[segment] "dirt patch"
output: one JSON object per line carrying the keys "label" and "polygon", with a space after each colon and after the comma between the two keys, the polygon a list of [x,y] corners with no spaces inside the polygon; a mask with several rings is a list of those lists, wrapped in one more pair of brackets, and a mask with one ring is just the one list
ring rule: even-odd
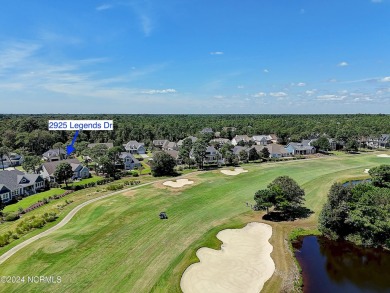
{"label": "dirt patch", "polygon": [[365,168],[364,173],[369,173],[369,170],[371,169],[366,169]]}
{"label": "dirt patch", "polygon": [[221,174],[222,173],[226,175],[232,176],[239,175],[239,174],[248,172],[249,171],[242,168],[236,168],[232,171],[233,170],[221,170]]}
{"label": "dirt patch", "polygon": [[377,155],[377,157],[390,158],[390,155],[386,154],[379,154],[381,155]]}
{"label": "dirt patch", "polygon": [[241,229],[228,229],[220,232],[216,235],[223,243],[220,250],[216,250],[208,248],[202,248],[197,251],[197,255],[200,261],[188,267],[181,280],[181,287],[184,293],[207,292],[251,292],[256,293],[260,292],[263,287],[265,282],[272,276],[275,270],[275,265],[270,255],[273,249],[272,245],[268,241],[272,234],[272,228],[268,224],[253,222]]}

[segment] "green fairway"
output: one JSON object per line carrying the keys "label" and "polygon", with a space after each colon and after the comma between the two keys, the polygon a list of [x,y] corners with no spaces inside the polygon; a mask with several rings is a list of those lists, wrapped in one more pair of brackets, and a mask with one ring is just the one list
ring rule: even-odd
{"label": "green fairway", "polygon": [[[306,206],[315,212],[309,219],[295,221],[294,225],[315,228],[318,214],[326,199],[326,195],[332,183],[352,178],[368,177],[364,170],[380,164],[390,163],[390,158],[378,158],[375,153],[362,155],[342,155],[313,160],[301,160],[276,163],[243,165],[249,172],[234,176],[222,175],[219,170],[187,175],[195,184],[176,191],[159,183],[101,200],[85,207],[65,226],[48,236],[33,243],[17,253],[0,266],[3,276],[61,276],[61,283],[54,284],[40,283],[0,284],[0,292],[180,292],[179,282],[182,273],[190,263],[196,261],[195,253],[198,248],[205,245],[219,246],[214,236],[221,229],[243,225],[254,219],[261,220],[262,212],[254,212],[246,206],[246,202],[253,203],[253,195],[258,189],[265,188],[276,176],[287,175],[293,178],[306,190]],[[158,216],[161,211],[167,211],[169,220],[160,220]],[[283,228],[291,224],[274,224]],[[265,291],[272,292],[271,287],[266,286]],[[280,242],[281,249],[284,249],[283,238]],[[275,260],[278,271],[278,261]]]}

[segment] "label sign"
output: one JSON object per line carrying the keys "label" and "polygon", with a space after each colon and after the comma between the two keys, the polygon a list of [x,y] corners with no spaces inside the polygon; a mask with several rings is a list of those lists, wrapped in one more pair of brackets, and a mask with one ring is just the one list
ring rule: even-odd
{"label": "label sign", "polygon": [[113,120],[49,120],[48,125],[48,130],[102,130],[113,130]]}

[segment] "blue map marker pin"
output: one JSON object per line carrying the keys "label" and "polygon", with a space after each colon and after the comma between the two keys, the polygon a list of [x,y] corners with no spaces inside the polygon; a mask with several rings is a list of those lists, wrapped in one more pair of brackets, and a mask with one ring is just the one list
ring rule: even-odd
{"label": "blue map marker pin", "polygon": [[74,144],[78,135],[79,131],[78,129],[75,133],[75,134],[72,140],[71,144],[66,146],[67,155],[69,156],[69,155],[77,149],[74,148]]}

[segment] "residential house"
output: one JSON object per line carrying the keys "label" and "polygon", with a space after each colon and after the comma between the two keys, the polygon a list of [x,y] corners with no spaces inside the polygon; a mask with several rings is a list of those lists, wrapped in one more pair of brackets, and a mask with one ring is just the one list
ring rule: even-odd
{"label": "residential house", "polygon": [[133,156],[134,155],[128,152],[122,152],[119,157],[121,161],[120,165],[123,165],[124,170],[132,170],[141,166],[141,165],[140,161]]}
{"label": "residential house", "polygon": [[26,196],[37,193],[38,191],[43,190],[45,186],[45,182],[42,176],[38,174],[31,174],[22,172],[18,170],[7,170],[0,173],[0,197],[1,201],[5,203],[11,201],[13,197],[18,196]]}
{"label": "residential house", "polygon": [[285,148],[289,154],[296,155],[306,155],[313,154],[316,152],[315,147],[309,145],[305,143],[290,142]]}
{"label": "residential house", "polygon": [[67,154],[65,150],[61,148],[60,149],[56,148],[57,149],[51,149],[45,152],[42,156],[45,161],[49,162],[58,161],[63,159],[67,157]]}
{"label": "residential house", "polygon": [[[198,138],[193,136],[190,136],[186,138],[190,138],[193,144],[194,143],[198,140]],[[179,140],[177,143],[177,146],[180,148],[182,145],[184,138],[183,140]]]}
{"label": "residential house", "polygon": [[379,146],[383,148],[387,148],[390,147],[390,134],[382,134],[380,138],[379,139]]}
{"label": "residential house", "polygon": [[89,169],[81,164],[78,159],[67,159],[65,160],[56,161],[48,162],[44,163],[41,168],[41,174],[44,179],[47,179],[52,182],[55,182],[55,179],[54,174],[56,169],[58,165],[65,162],[70,164],[74,173],[74,174],[71,179],[82,178],[87,178],[90,176]]}
{"label": "residential house", "polygon": [[162,150],[166,151],[170,151],[175,150],[175,151],[179,150],[179,147],[178,147],[176,142],[171,142],[167,141],[163,144],[162,149]]}
{"label": "residential house", "polygon": [[231,140],[232,145],[236,146],[240,141],[245,141],[243,142],[247,143],[252,139],[249,136],[245,135],[236,135],[232,140],[232,142]]}
{"label": "residential house", "polygon": [[268,149],[270,153],[270,158],[278,158],[287,157],[291,156],[291,153],[282,145],[273,143],[266,146]]}
{"label": "residential house", "polygon": [[257,136],[253,136],[252,139],[257,145],[266,145],[272,143],[272,137],[269,135],[255,135]]}
{"label": "residential house", "polygon": [[[221,154],[212,146],[207,146],[204,160],[204,164],[221,164],[225,161],[222,158]],[[191,150],[190,154],[190,158],[195,160],[195,156],[193,154],[193,150]]]}
{"label": "residential house", "polygon": [[246,146],[240,146],[236,145],[232,150],[232,153],[235,155],[239,155],[239,153],[243,150],[247,151],[248,149],[248,147]]}
{"label": "residential house", "polygon": [[98,145],[104,145],[108,148],[107,149],[113,148],[114,146],[112,142],[107,142],[109,143],[92,143],[87,145],[88,148],[92,148]]}
{"label": "residential house", "polygon": [[212,128],[205,128],[201,130],[200,133],[203,134],[213,134],[214,132]]}
{"label": "residential house", "polygon": [[218,143],[219,146],[221,146],[227,143],[228,143],[232,142],[228,139],[224,138],[217,138],[210,140],[209,144],[210,142],[210,144],[213,143]]}
{"label": "residential house", "polygon": [[10,153],[9,156],[5,155],[4,154],[2,158],[0,158],[0,168],[4,167],[2,166],[3,164],[5,169],[6,168],[12,166],[20,166],[23,162],[24,160],[23,156],[20,155],[16,153]]}
{"label": "residential house", "polygon": [[176,162],[176,164],[180,164],[181,162],[181,160],[179,158],[179,151],[175,150],[165,150],[167,151],[163,151],[168,154],[172,157],[173,157]]}
{"label": "residential house", "polygon": [[212,146],[207,146],[206,151],[204,162],[206,164],[218,164],[223,163],[222,157],[220,153]]}
{"label": "residential house", "polygon": [[280,139],[275,135],[277,134],[271,134],[269,135],[271,138],[271,142],[274,143],[278,143],[278,139]]}
{"label": "residential house", "polygon": [[143,143],[140,143],[136,141],[129,141],[128,143],[124,145],[126,151],[131,153],[134,154],[144,154],[146,153],[146,149]]}
{"label": "residential house", "polygon": [[154,146],[159,148],[162,149],[163,145],[168,142],[169,142],[169,141],[165,139],[163,140],[153,140],[153,144]]}

